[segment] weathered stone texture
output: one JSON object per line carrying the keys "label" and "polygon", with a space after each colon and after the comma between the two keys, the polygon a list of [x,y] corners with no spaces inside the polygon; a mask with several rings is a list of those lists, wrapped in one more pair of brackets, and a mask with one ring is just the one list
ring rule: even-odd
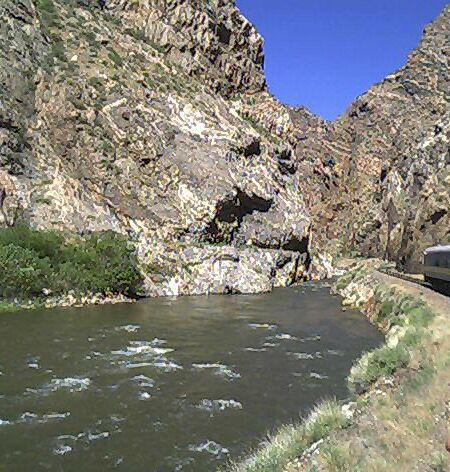
{"label": "weathered stone texture", "polygon": [[263,39],[230,0],[4,0],[0,6],[0,172],[2,225],[24,221],[38,228],[54,228],[82,233],[110,229],[129,235],[136,243],[147,280],[147,294],[156,295],[263,291],[307,278],[331,275],[328,253],[354,249],[370,255],[385,255],[402,263],[417,260],[423,247],[449,238],[449,9],[426,30],[421,46],[410,55],[407,65],[355,101],[344,115],[331,124],[304,109],[283,106],[267,91],[263,70]]}

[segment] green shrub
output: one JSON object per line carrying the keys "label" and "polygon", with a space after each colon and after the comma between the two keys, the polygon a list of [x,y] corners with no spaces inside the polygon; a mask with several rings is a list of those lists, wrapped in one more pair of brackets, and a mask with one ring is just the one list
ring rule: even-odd
{"label": "green shrub", "polygon": [[58,13],[56,8],[52,0],[36,0],[36,7],[40,17],[42,23],[45,28],[50,28],[58,26]]}
{"label": "green shrub", "polygon": [[59,269],[60,280],[64,283],[63,289],[74,288],[80,291],[123,293],[127,295],[135,295],[142,278],[137,268],[137,263],[134,250],[128,247],[127,241],[124,237],[113,232],[105,232],[93,234],[77,244],[66,245],[61,252],[61,263]]}
{"label": "green shrub", "polygon": [[47,257],[40,257],[35,251],[12,244],[9,244],[4,246],[0,246],[0,293],[3,298],[19,296],[37,296],[41,294],[43,289],[52,283],[53,273],[50,261]]}
{"label": "green shrub", "polygon": [[14,227],[4,228],[0,229],[0,247],[12,244],[35,252],[40,258],[50,258],[53,262],[61,252],[61,248],[64,244],[64,239],[63,234],[55,231],[40,231],[32,230],[25,226],[18,226]]}
{"label": "green shrub", "polygon": [[392,375],[398,368],[407,366],[410,356],[408,350],[400,343],[394,347],[390,347],[386,345],[379,348],[371,352],[368,361],[364,377],[364,381],[368,384],[370,384],[380,377]]}
{"label": "green shrub", "polygon": [[129,246],[126,238],[111,231],[92,234],[84,238],[72,236],[70,242],[64,234],[53,231],[38,231],[21,226],[0,229],[0,295],[5,298],[17,297],[22,299],[41,295],[44,288],[58,294],[73,290],[79,293],[92,292],[97,293],[122,293],[129,296],[135,295],[141,283],[141,278],[138,268],[134,249]]}

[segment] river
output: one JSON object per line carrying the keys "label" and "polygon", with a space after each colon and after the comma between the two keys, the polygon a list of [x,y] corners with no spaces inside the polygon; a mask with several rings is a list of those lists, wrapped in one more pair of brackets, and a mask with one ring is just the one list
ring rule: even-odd
{"label": "river", "polygon": [[245,296],[185,297],[176,299],[151,299],[132,304],[29,311],[0,315],[0,471],[95,471],[118,470],[138,472],[211,471],[258,445],[267,432],[286,422],[295,421],[321,399],[332,396],[343,399],[348,395],[345,379],[352,363],[362,352],[381,344],[382,336],[361,314],[350,310],[343,312],[338,297],[331,296],[327,285],[322,283],[277,290],[269,294]]}

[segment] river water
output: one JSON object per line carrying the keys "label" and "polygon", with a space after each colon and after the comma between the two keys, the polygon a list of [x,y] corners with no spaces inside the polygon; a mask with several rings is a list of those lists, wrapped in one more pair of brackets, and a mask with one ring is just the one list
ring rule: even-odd
{"label": "river water", "polygon": [[322,398],[333,396],[344,399],[347,395],[345,379],[353,360],[382,341],[381,334],[358,312],[341,310],[340,298],[331,296],[325,284],[308,284],[301,287],[276,290],[269,294],[245,296],[188,297],[176,299],[152,299],[129,305],[43,310],[0,315],[0,471],[101,471],[118,470],[138,472],[195,471],[212,471],[258,444],[266,433],[283,423],[296,420]]}

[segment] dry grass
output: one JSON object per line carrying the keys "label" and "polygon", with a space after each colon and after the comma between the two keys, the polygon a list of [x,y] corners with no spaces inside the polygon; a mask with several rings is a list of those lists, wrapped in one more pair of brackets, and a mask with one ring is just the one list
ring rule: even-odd
{"label": "dry grass", "polygon": [[449,455],[445,449],[445,442],[448,436],[448,425],[449,411],[448,407],[450,376],[449,359],[448,354],[446,359],[440,359],[435,372],[429,376],[424,373],[414,374],[423,377],[424,383],[414,375],[402,385],[393,389],[372,394],[353,427],[346,431],[332,434],[314,459],[314,463],[290,470],[303,471],[313,467],[321,471],[390,471],[394,472],[427,471],[443,472],[449,470]]}
{"label": "dry grass", "polygon": [[342,412],[341,407],[338,402],[332,400],[323,402],[315,408],[308,418],[303,422],[297,425],[292,425],[286,426],[279,430],[264,446],[257,450],[242,462],[231,465],[229,470],[233,472],[264,472],[273,471],[280,472],[284,470],[288,463],[299,455],[312,444],[329,435],[331,431],[345,428],[348,424],[348,420]]}

